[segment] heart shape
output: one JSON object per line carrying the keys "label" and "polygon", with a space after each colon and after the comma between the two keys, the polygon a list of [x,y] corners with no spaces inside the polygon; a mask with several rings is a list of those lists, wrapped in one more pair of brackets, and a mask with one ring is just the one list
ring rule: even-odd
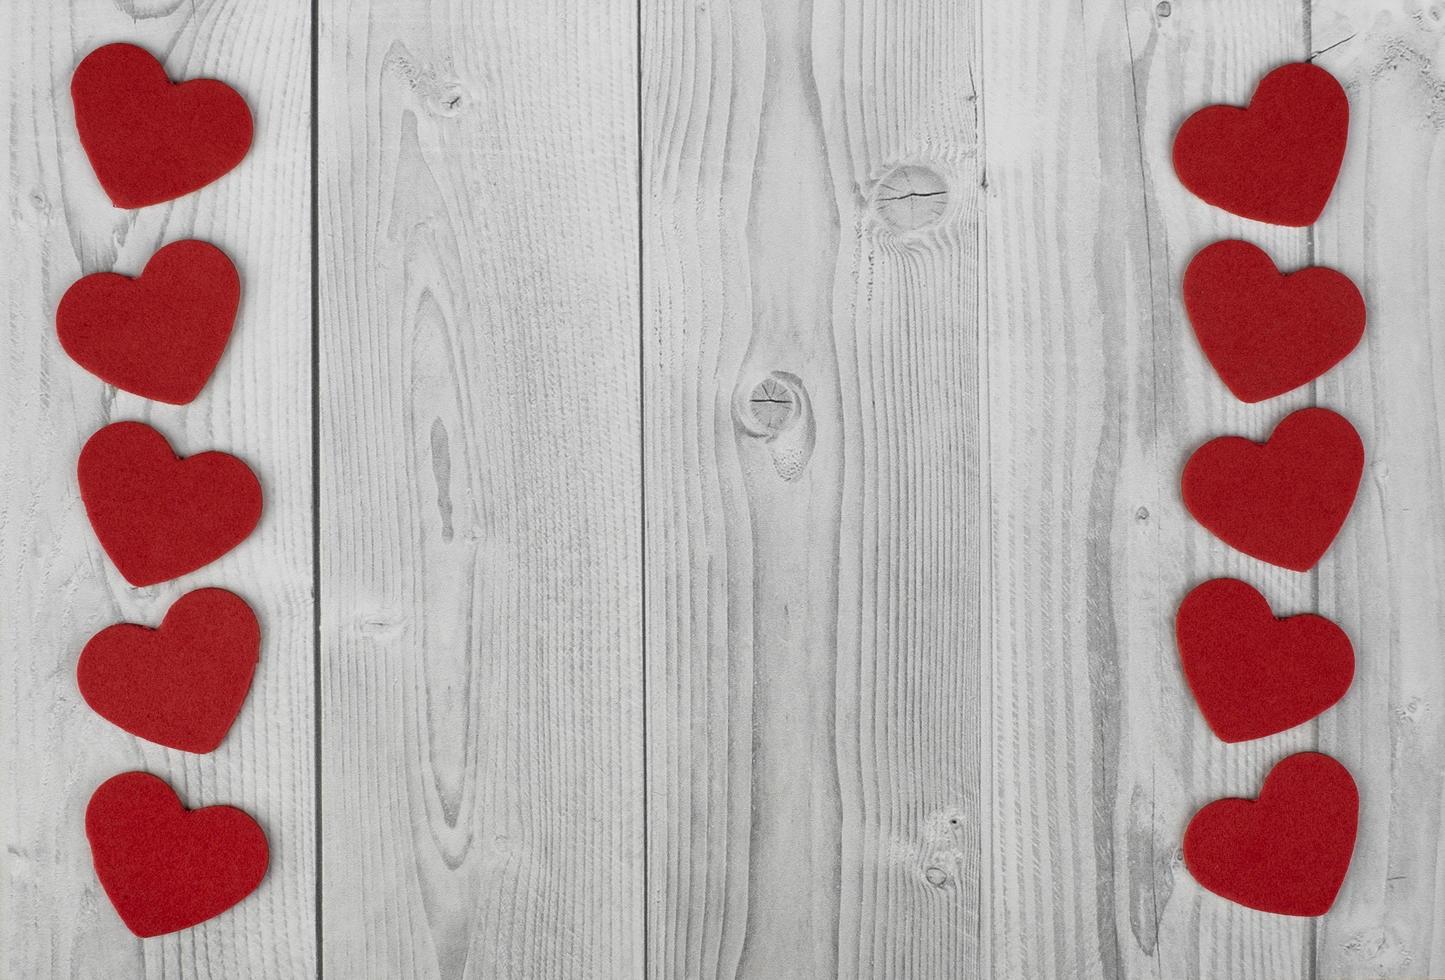
{"label": "heart shape", "polygon": [[1359,800],[1355,782],[1345,767],[1327,755],[1305,752],[1281,760],[1267,776],[1257,800],[1227,799],[1212,802],[1196,813],[1185,832],[1183,849],[1186,866],[1202,887],[1241,905],[1267,912],[1300,916],[1321,916],[1330,908],[1347,873],[1356,839]]}
{"label": "heart shape", "polygon": [[195,571],[225,554],[246,538],[258,523],[262,507],[261,485],[252,471],[236,457],[220,452],[206,452],[184,459],[177,457],[164,437],[150,426],[137,422],[118,422],[105,427],[92,436],[81,451],[78,468],[80,494],[88,516],[102,546],[122,575],[134,586],[151,585]]}
{"label": "heart shape", "polygon": [[253,118],[244,100],[232,87],[213,79],[197,79],[173,84],[160,63],[144,49],[128,44],[109,44],[90,53],[78,65],[72,78],[71,91],[79,139],[103,188],[117,207],[136,208],[171,200],[200,189],[230,171],[245,156],[253,139]]}
{"label": "heart shape", "polygon": [[214,245],[188,239],[170,244],[155,252],[137,279],[113,273],[98,273],[81,278],[66,291],[57,309],[57,334],[64,350],[81,366],[108,383],[148,399],[174,404],[187,404],[200,393],[215,368],[230,337],[241,295],[239,277],[230,259]]}
{"label": "heart shape", "polygon": [[126,926],[139,937],[151,937],[188,928],[228,910],[256,889],[266,872],[270,854],[265,834],[249,815],[228,805],[186,810],[171,787],[158,777],[142,772],[127,772],[108,779],[92,794],[84,820],[98,879]]}
{"label": "heart shape", "polygon": [[1318,378],[1352,351],[1363,335],[1367,311],[1361,294],[1349,277],[1329,268],[1311,267],[1283,276],[1266,252],[1247,242],[1232,240],[1214,243],[1198,253],[1188,267],[1183,280],[1183,298],[1200,346],[1226,385],[1241,400],[1252,404],[1287,392]]}
{"label": "heart shape", "polygon": [[1184,504],[1197,521],[1227,544],[1253,557],[1299,572],[1311,569],[1329,548],[1349,513],[1363,472],[1364,452],[1360,437],[1348,420],[1327,409],[1309,408],[1295,412],[1280,422],[1264,445],[1239,437],[1218,437],[1196,450],[1185,466],[1182,482]]}
{"label": "heart shape", "polygon": [[1222,741],[1233,743],[1266,737],[1307,722],[1338,702],[1349,688],[1354,672],[1354,652],[1348,636],[1332,621],[1312,613],[1277,619],[1264,596],[1247,583],[1232,579],[1217,579],[1203,583],[1191,591],[1180,606],[1176,620],[1176,636],[1185,678],[1208,725]]}
{"label": "heart shape", "polygon": [[247,602],[226,590],[210,588],[191,592],[174,602],[157,629],[131,624],[115,624],[97,633],[84,647],[76,669],[79,690],[92,709],[124,730],[155,743],[193,753],[209,753],[221,743],[239,713],[248,692],[259,657],[260,631],[257,619]]}
{"label": "heart shape", "polygon": [[1307,226],[1319,218],[1332,191],[1343,160],[1348,133],[1349,111],[1347,95],[1332,74],[1311,63],[1294,63],[1273,70],[1261,80],[1247,108],[1224,105],[1211,105],[1192,114],[1177,131],[1173,149],[1174,167],[1181,182],[1203,201],[1243,217],[1288,226]]}

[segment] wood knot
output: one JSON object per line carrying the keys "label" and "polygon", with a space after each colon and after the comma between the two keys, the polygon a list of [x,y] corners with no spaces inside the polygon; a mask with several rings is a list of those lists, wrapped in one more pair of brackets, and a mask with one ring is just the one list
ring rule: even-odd
{"label": "wood knot", "polygon": [[382,60],[382,72],[399,79],[417,96],[428,114],[436,117],[449,118],[457,116],[464,108],[466,101],[466,91],[459,78],[452,75],[446,64],[437,66],[420,63],[401,42],[393,42]]}
{"label": "wood knot", "polygon": [[776,433],[796,421],[799,401],[780,377],[770,376],[757,383],[749,396],[749,408],[756,425],[770,434]]}
{"label": "wood knot", "polygon": [[396,633],[406,626],[407,617],[399,611],[388,609],[378,609],[361,613],[358,617],[357,624],[361,635],[368,637],[385,637]]}
{"label": "wood knot", "polygon": [[445,118],[455,117],[461,112],[465,101],[465,92],[459,81],[453,80],[435,81],[424,94],[424,100],[429,112],[433,115]]}
{"label": "wood knot", "polygon": [[1172,6],[1169,0],[1160,0],[1155,9],[1157,16],[1161,19],[1168,18],[1172,12]]}
{"label": "wood knot", "polygon": [[875,185],[871,200],[871,206],[879,221],[894,234],[905,234],[922,230],[938,223],[946,213],[949,201],[948,185],[942,174],[928,166],[911,163],[897,166],[886,173]]}
{"label": "wood knot", "polygon": [[734,402],[735,424],[740,435],[761,441],[766,448],[778,475],[787,482],[793,482],[801,476],[811,457],[816,439],[811,403],[801,378],[788,372],[774,371],[749,386],[745,383],[739,386]]}

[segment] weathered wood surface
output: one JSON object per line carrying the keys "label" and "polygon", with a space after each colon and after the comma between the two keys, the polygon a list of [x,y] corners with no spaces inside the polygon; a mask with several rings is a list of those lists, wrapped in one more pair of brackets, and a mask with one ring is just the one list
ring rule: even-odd
{"label": "weathered wood surface", "polygon": [[1183,509],[1177,487],[1182,464],[1195,446],[1220,433],[1262,438],[1286,412],[1309,402],[1307,391],[1258,406],[1242,406],[1219,382],[1193,341],[1180,301],[1179,278],[1193,253],[1214,239],[1243,236],[1266,247],[1282,266],[1298,266],[1306,257],[1307,233],[1255,225],[1208,208],[1180,187],[1168,159],[1172,133],[1188,110],[1213,101],[1242,101],[1269,67],[1308,55],[1305,12],[1297,2],[1023,5],[1007,17],[985,16],[983,96],[988,193],[989,286],[985,426],[990,435],[989,654],[985,659],[991,751],[986,896],[990,896],[991,976],[1295,977],[1311,975],[1312,922],[1254,913],[1201,892],[1181,865],[1177,848],[1189,814],[1217,795],[1251,795],[1274,760],[1315,743],[1309,726],[1265,741],[1226,747],[1208,731],[1182,683],[1171,633],[1174,610],[1188,589],[1211,576],[1231,575],[1255,582],[1281,611],[1311,608],[1313,576],[1285,572],[1233,553],[1198,527]]}
{"label": "weathered wood surface", "polygon": [[[308,221],[309,13],[296,3],[77,2],[15,11],[0,80],[7,145],[0,176],[12,219],[0,245],[6,300],[0,583],[16,604],[1,615],[0,827],[0,976],[569,977],[1421,978],[1445,974],[1445,624],[1437,611],[1445,560],[1436,350],[1440,128],[1445,7],[1422,0],[896,0],[669,0],[463,4],[322,0],[319,23],[319,224]],[[272,497],[262,534],[195,582],[247,588],[267,623],[266,665],[237,732],[217,756],[197,760],[134,743],[89,714],[72,687],[74,653],[93,629],[117,618],[154,619],[178,589],[128,590],[94,548],[70,475],[79,440],[108,419],[153,417],[183,448],[232,448],[258,463]],[[79,52],[119,36],[168,52],[172,68],[234,79],[261,110],[256,153],[239,173],[193,199],[126,219],[105,205],[75,145],[63,88]],[[63,286],[93,268],[135,269],[159,242],[193,232],[254,263],[235,346],[196,407],[163,410],[111,393],[64,360],[46,324]],[[95,888],[77,818],[98,779],[135,764],[167,774],[192,802],[239,802],[267,822],[278,863],[257,897],[200,930],[142,944],[127,937]],[[1370,465],[1354,518],[1316,573],[1297,576],[1235,555],[1193,523],[1178,500],[1177,475],[1193,447],[1222,432],[1261,437],[1293,407],[1335,407],[1360,426]],[[1179,275],[1198,247],[1231,235],[1260,243],[1284,267],[1331,263],[1363,285],[1372,317],[1363,348],[1311,389],[1255,407],[1235,402],[1198,352],[1180,305]],[[1172,614],[1192,584],[1223,573],[1255,582],[1281,612],[1319,609],[1355,637],[1360,669],[1347,699],[1315,724],[1253,744],[1224,746],[1203,725],[1177,670]],[[1231,218],[1190,197],[1168,164],[1173,128],[1199,104],[1242,100],[1270,66],[1313,55],[1350,89],[1352,145],[1335,199],[1315,229],[1285,230]],[[1307,747],[1334,753],[1354,771],[1364,796],[1360,846],[1338,906],[1318,922],[1253,913],[1201,891],[1179,860],[1188,815],[1217,795],[1250,795],[1274,761]],[[309,323],[320,348],[319,487],[311,486]],[[320,545],[321,649],[312,645],[310,549]],[[312,235],[320,248],[319,321],[310,321]]]}
{"label": "weathered wood surface", "polygon": [[1445,578],[1445,437],[1441,431],[1445,365],[1438,335],[1445,308],[1439,285],[1445,261],[1445,191],[1441,179],[1445,9],[1438,4],[1406,4],[1372,0],[1315,0],[1315,49],[1338,44],[1316,59],[1344,82],[1352,102],[1351,142],[1342,179],[1315,235],[1316,260],[1349,271],[1364,287],[1371,318],[1363,348],[1318,384],[1319,400],[1349,415],[1364,437],[1369,467],[1354,514],[1320,576],[1320,607],[1350,628],[1358,649],[1357,675],[1348,698],[1319,722],[1320,747],[1349,764],[1361,786],[1361,832],[1350,874],[1334,909],[1317,925],[1319,977],[1432,977],[1445,975],[1445,619],[1441,589]]}
{"label": "weathered wood surface", "polygon": [[972,3],[922,1],[887,6],[853,0],[782,3],[742,0],[699,7],[655,0],[644,4],[644,362],[648,388],[660,396],[645,425],[648,538],[649,957],[652,977],[968,976],[978,973],[980,949],[979,605],[980,601],[979,160]]}
{"label": "weathered wood surface", "polygon": [[[0,293],[4,298],[0,399],[0,793],[0,973],[4,978],[274,978],[290,980],[315,973],[315,859],[310,392],[309,53],[309,5],[301,0],[138,0],[117,4],[78,1],[6,4],[0,56],[0,189],[7,217],[0,238]],[[115,40],[133,40],[159,55],[174,75],[220,75],[244,93],[256,113],[256,147],[239,168],[220,182],[175,203],[128,213],[113,208],[98,185],[76,139],[68,88],[72,68],[92,48]],[[227,915],[180,934],[141,942],[124,929],[94,880],[83,830],[84,808],[94,788],[111,775],[137,767],[163,776],[192,807],[223,802],[245,808],[264,825],[272,845],[271,868],[261,891]],[[52,311],[67,286],[84,273],[113,270],[135,274],[161,243],[193,236],[214,242],[234,258],[244,282],[242,307],[230,348],[203,394],[188,407],[161,406],[111,389],[70,362],[55,339]],[[261,525],[248,541],[214,565],[163,586],[133,589],[114,570],[94,539],[77,496],[74,469],[79,448],[92,431],[121,418],[154,423],[182,454],[217,448],[241,455],[260,472],[267,500]],[[263,651],[251,694],[233,730],[218,751],[199,758],[132,738],[92,713],[75,688],[74,665],[81,646],[97,630],[117,620],[155,624],[179,593],[201,586],[223,586],[244,595],[263,620]]]}
{"label": "weathered wood surface", "polygon": [[637,163],[634,7],[621,2],[426,5],[328,0],[320,59],[321,412],[323,967],[333,977],[622,977],[641,973],[643,917]]}

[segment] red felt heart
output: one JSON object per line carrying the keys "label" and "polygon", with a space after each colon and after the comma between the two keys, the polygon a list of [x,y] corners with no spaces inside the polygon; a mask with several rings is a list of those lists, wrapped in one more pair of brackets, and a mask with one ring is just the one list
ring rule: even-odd
{"label": "red felt heart", "polygon": [[264,877],[270,859],[265,834],[249,815],[228,805],[186,810],[173,790],[162,779],[144,772],[128,772],[110,778],[94,792],[87,808],[85,823],[97,876],[125,925],[139,937],[151,937],[188,928],[222,913],[250,894]]}
{"label": "red felt heart", "polygon": [[1185,677],[1207,723],[1221,740],[1232,743],[1270,736],[1311,720],[1341,699],[1349,687],[1354,673],[1354,650],[1345,632],[1325,617],[1307,614],[1276,619],[1264,595],[1247,583],[1232,579],[1215,579],[1193,589],[1181,604],[1176,621],[1176,636]]}
{"label": "red felt heart", "polygon": [[222,452],[207,452],[183,459],[177,457],[163,436],[150,426],[137,422],[119,422],[105,427],[92,436],[81,451],[78,467],[79,487],[85,509],[101,545],[127,581],[138,586],[162,582],[196,570],[225,554],[248,536],[260,518],[262,501],[260,483],[243,461]]}
{"label": "red felt heart", "polygon": [[1331,907],[1349,867],[1356,837],[1359,799],[1356,784],[1346,768],[1326,755],[1304,752],[1280,761],[1266,778],[1258,800],[1226,799],[1210,803],[1193,816],[1185,834],[1183,848],[1186,865],[1201,886],[1230,900],[1261,911],[1298,916],[1321,916]]}
{"label": "red felt heart", "polygon": [[258,621],[247,603],[228,591],[213,588],[193,591],[174,602],[157,630],[130,624],[113,625],[96,634],[84,647],[77,666],[78,687],[86,701],[96,712],[128,732],[159,744],[193,753],[209,753],[221,743],[242,707],[259,657],[260,632]]}
{"label": "red felt heart", "polygon": [[1252,403],[1274,397],[1314,380],[1343,359],[1357,345],[1364,331],[1366,312],[1362,295],[1348,277],[1332,269],[1313,267],[1282,276],[1266,252],[1247,242],[1233,240],[1214,243],[1194,256],[1183,279],[1183,297],[1195,332],[1204,351],[1225,384],[1240,400]]}
{"label": "red felt heart", "polygon": [[227,84],[208,78],[172,84],[161,64],[145,50],[130,44],[109,44],[90,53],[73,72],[71,91],[79,139],[104,190],[118,208],[136,208],[175,199],[209,184],[236,166],[247,152],[253,138],[253,118],[243,98]]}
{"label": "red felt heart", "polygon": [[171,243],[154,254],[138,279],[111,273],[90,274],[70,286],[57,309],[57,332],[62,346],[77,363],[106,382],[143,397],[173,404],[187,404],[200,393],[218,362],[228,341],[240,300],[240,281],[234,266],[222,250],[201,241],[190,240]]}
{"label": "red felt heart", "polygon": [[1214,104],[1191,115],[1178,130],[1173,147],[1174,166],[1181,182],[1202,200],[1243,217],[1287,226],[1306,226],[1318,219],[1328,201],[1343,160],[1348,132],[1349,112],[1347,96],[1337,80],[1324,69],[1309,63],[1293,63],[1275,69],[1260,82],[1247,108]]}
{"label": "red felt heart", "polygon": [[1353,502],[1363,470],[1364,454],[1360,437],[1348,421],[1328,409],[1312,408],[1297,411],[1281,421],[1264,445],[1239,437],[1216,438],[1197,449],[1185,466],[1182,482],[1183,502],[1197,521],[1226,543],[1251,556],[1296,571],[1307,571],[1322,557],[1342,527]]}

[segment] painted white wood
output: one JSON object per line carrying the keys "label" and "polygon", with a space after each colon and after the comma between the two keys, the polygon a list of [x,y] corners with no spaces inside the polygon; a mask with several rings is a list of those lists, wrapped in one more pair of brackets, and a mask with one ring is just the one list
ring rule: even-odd
{"label": "painted white wood", "polygon": [[[7,217],[0,238],[0,293],[4,298],[0,409],[0,733],[0,976],[20,978],[300,978],[314,973],[313,737],[309,275],[309,5],[299,0],[91,3],[9,4],[0,56],[0,189]],[[215,565],[165,586],[131,589],[105,559],[88,526],[75,489],[74,464],[81,444],[95,429],[117,419],[143,419],[159,427],[183,454],[218,448],[241,455],[257,470],[267,494],[262,524],[249,540]],[[84,273],[111,270],[135,274],[160,244],[192,235],[218,244],[235,260],[243,279],[242,309],[231,345],[205,392],[189,407],[159,406],[112,390],[70,362],[55,340],[52,314],[64,288]],[[255,111],[255,147],[240,167],[217,183],[180,201],[128,214],[110,207],[77,143],[67,87],[73,67],[93,46],[119,39],[140,43],[159,55],[175,76],[215,75],[238,87]],[[116,620],[156,623],[181,591],[212,585],[235,589],[255,607],[264,629],[261,660],[250,696],[230,736],[214,754],[194,756],[142,743],[94,715],[76,692],[73,665],[91,633]],[[94,880],[82,824],[91,790],[111,775],[137,767],[169,779],[190,806],[227,803],[250,811],[266,829],[272,849],[271,869],[257,892],[224,916],[178,935],[140,941],[125,929]]]}
{"label": "painted white wood", "polygon": [[1234,219],[1195,200],[1176,180],[1169,157],[1174,129],[1191,110],[1214,101],[1244,102],[1264,70],[1307,54],[1303,10],[1297,2],[1023,4],[985,10],[982,94],[988,198],[987,395],[983,402],[990,508],[986,677],[990,799],[985,903],[989,909],[989,976],[1303,977],[1311,975],[1312,922],[1250,912],[1200,890],[1182,866],[1178,846],[1192,811],[1219,795],[1252,795],[1275,760],[1315,742],[1309,727],[1256,743],[1227,747],[1208,731],[1182,681],[1172,640],[1173,610],[1191,586],[1219,574],[1243,577],[1261,588],[1281,612],[1312,608],[1312,576],[1279,571],[1232,553],[1193,522],[1181,504],[1177,479],[1189,452],[1215,434],[1263,437],[1288,410],[1309,402],[1305,392],[1253,407],[1235,402],[1200,354],[1180,305],[1179,276],[1196,250],[1217,238],[1247,236],[1288,266],[1304,258],[1306,234]]}
{"label": "painted white wood", "polygon": [[322,5],[321,114],[323,849],[324,970],[329,977],[628,977],[642,972],[641,604],[635,8],[622,0],[431,5],[330,0]]}
{"label": "painted white wood", "polygon": [[979,975],[979,675],[980,433],[978,424],[980,174],[975,78],[976,10],[970,2],[823,0],[791,4],[744,0],[699,6],[652,0],[644,5],[645,363],[648,389],[660,395],[645,422],[648,523],[649,952],[651,977],[963,977]]}
{"label": "painted white wood", "polygon": [[1316,0],[1313,11],[1314,49],[1330,48],[1316,60],[1345,83],[1352,109],[1351,141],[1339,186],[1316,232],[1316,260],[1348,272],[1364,289],[1370,317],[1362,348],[1319,384],[1320,400],[1350,417],[1365,440],[1368,467],[1358,505],[1320,579],[1321,608],[1349,627],[1357,647],[1357,673],[1350,695],[1320,723],[1321,747],[1349,765],[1363,796],[1360,835],[1353,864],[1336,907],[1319,924],[1317,956],[1319,976],[1413,978],[1445,975],[1445,624],[1440,602],[1445,543],[1440,392],[1445,389],[1445,354],[1437,337],[1445,306],[1438,284],[1445,256],[1445,197],[1441,185],[1442,40],[1445,36],[1445,8],[1438,4]]}

